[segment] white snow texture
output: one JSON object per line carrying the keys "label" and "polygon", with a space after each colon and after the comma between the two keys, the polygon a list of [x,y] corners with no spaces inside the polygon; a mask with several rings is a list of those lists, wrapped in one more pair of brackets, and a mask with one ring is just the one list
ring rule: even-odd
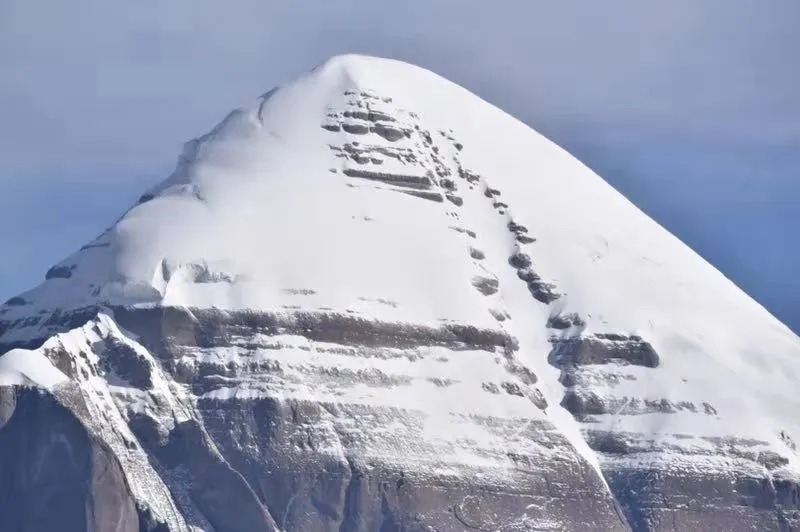
{"label": "white snow texture", "polygon": [[[566,390],[548,356],[554,339],[608,333],[641,336],[659,355],[659,367],[620,366],[613,384],[588,367],[584,375],[597,395],[622,401],[619,412],[596,416],[601,427],[646,435],[654,441],[671,441],[678,435],[755,437],[788,458],[793,476],[800,464],[786,441],[800,440],[800,339],[702,258],[652,220],[575,158],[524,124],[458,86],[422,68],[391,60],[350,55],[332,58],[308,74],[259,98],[251,107],[234,111],[207,135],[188,143],[174,173],[90,244],[56,266],[47,281],[2,308],[0,319],[11,321],[43,311],[122,306],[169,306],[290,312],[294,309],[337,312],[375,320],[432,325],[459,323],[504,331],[520,341],[519,359],[540,377],[538,385],[550,405],[544,412],[510,401],[485,403],[481,395],[424,384],[402,389],[352,388],[340,401],[417,406],[428,412],[492,413],[485,410],[500,407],[506,417],[542,416],[551,419],[594,464],[598,460],[583,441],[580,425],[559,404]],[[37,353],[15,350],[0,358],[0,382],[35,383],[51,387],[64,377]],[[633,398],[713,405],[713,412],[625,415],[625,404]],[[547,303],[534,298],[508,259],[517,252],[530,257],[534,271],[561,296]],[[494,370],[466,353],[460,366],[443,367],[443,378],[480,384]],[[0,342],[24,342],[42,331],[23,326],[9,329]],[[274,353],[296,364],[321,363],[313,351]],[[583,320],[564,329],[547,328],[548,319],[576,314]],[[215,391],[218,397],[259,392],[241,387]],[[527,229],[528,240],[509,230],[510,222]],[[390,373],[399,361],[383,361],[383,370]],[[201,355],[221,358],[237,355],[220,351]],[[688,437],[678,445],[703,445]],[[440,371],[429,366],[426,378]]]}

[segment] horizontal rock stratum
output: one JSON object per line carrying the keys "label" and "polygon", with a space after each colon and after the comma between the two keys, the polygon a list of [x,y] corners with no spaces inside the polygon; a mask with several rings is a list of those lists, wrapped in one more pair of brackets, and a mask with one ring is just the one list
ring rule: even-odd
{"label": "horizontal rock stratum", "polygon": [[261,96],[252,106],[234,111],[209,133],[187,143],[174,172],[94,240],[49,270],[43,283],[0,306],[0,454],[0,529],[4,531],[287,531],[796,530],[800,527],[800,414],[800,340],[762,307],[568,153],[504,112],[430,71],[396,61],[352,55],[332,58],[308,74]]}

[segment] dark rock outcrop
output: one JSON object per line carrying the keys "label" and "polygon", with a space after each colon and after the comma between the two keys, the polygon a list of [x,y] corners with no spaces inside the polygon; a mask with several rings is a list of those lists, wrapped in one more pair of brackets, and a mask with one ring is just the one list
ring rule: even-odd
{"label": "dark rock outcrop", "polygon": [[796,483],[782,481],[774,482],[762,475],[743,475],[711,469],[700,471],[670,467],[666,463],[650,467],[635,467],[613,466],[604,470],[607,479],[629,521],[633,532],[644,532],[654,530],[682,531],[687,530],[749,530],[790,532],[800,527],[800,507],[798,503],[798,487]]}
{"label": "dark rock outcrop", "polygon": [[74,264],[69,266],[53,266],[46,272],[45,279],[48,280],[57,278],[70,279],[75,268]]}
{"label": "dark rock outcrop", "polygon": [[551,355],[559,366],[579,366],[595,364],[604,364],[614,361],[650,368],[656,368],[659,363],[659,356],[649,343],[636,336],[594,334],[596,335],[592,336],[571,338],[558,341]]}
{"label": "dark rock outcrop", "polygon": [[11,532],[49,532],[57,530],[67,532],[125,532],[158,531],[158,523],[140,521],[136,505],[119,462],[113,452],[89,433],[68,408],[61,404],[53,395],[37,389],[18,387],[0,387],[0,530]]}

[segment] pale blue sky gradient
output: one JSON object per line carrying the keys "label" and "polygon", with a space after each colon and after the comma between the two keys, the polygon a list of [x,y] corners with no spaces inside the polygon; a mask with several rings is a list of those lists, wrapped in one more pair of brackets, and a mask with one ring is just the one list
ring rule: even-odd
{"label": "pale blue sky gradient", "polygon": [[441,0],[404,2],[211,0],[83,0],[74,4],[51,0],[6,0],[0,4],[0,301],[39,282],[48,267],[101,231],[147,188],[168,175],[183,142],[208,130],[231,109],[337,53],[356,52],[399,58],[425,66],[461,84],[523,120],[568,149],[709,260],[796,331],[800,330],[800,238],[800,32],[800,3],[792,0],[675,1],[666,3],[573,1],[569,2]]}

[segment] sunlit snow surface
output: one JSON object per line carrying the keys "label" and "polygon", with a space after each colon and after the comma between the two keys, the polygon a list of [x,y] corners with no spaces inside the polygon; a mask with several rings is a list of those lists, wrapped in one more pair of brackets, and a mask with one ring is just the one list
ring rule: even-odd
{"label": "sunlit snow surface", "polygon": [[[458,439],[458,415],[493,415],[518,420],[550,419],[594,465],[598,456],[585,444],[593,431],[620,434],[631,445],[649,446],[662,454],[638,453],[627,460],[685,460],[693,467],[728,467],[737,456],[721,456],[719,438],[754,442],[755,453],[768,448],[788,460],[781,472],[794,476],[800,465],[792,442],[800,440],[800,339],[725,277],[634,206],[579,161],[525,125],[463,89],[423,69],[390,60],[347,56],[334,58],[302,78],[265,95],[251,107],[235,111],[209,134],[187,144],[175,172],[98,238],[51,270],[51,279],[0,308],[0,344],[12,345],[50,334],[46,320],[17,320],[88,307],[170,306],[234,311],[246,309],[288,315],[298,311],[338,314],[382,322],[424,325],[463,324],[505,333],[519,341],[516,358],[540,377],[537,384],[550,406],[542,411],[524,397],[487,400],[482,384],[502,380],[504,369],[490,356],[470,351],[424,354],[424,364],[399,356],[362,364],[404,384],[382,388],[358,386],[337,389],[318,379],[326,366],[357,373],[360,358],[324,352],[324,345],[293,335],[279,349],[207,348],[191,353],[192,363],[267,358],[297,373],[282,383],[243,379],[206,392],[205,399],[270,395],[418,409],[438,420],[420,432],[430,438]],[[574,383],[564,383],[565,367],[547,356],[560,339],[593,337],[599,333],[642,339],[658,354],[655,367],[619,362],[573,366]],[[534,296],[508,259],[519,252],[528,257],[536,274],[555,296]],[[606,409],[575,418],[559,405],[569,390],[595,397]],[[19,374],[26,374],[21,350],[0,358],[0,369],[20,361]],[[553,318],[576,316],[581,319],[565,327],[547,327]],[[137,392],[111,388],[135,405]],[[493,438],[488,432],[472,431],[470,438]]]}

